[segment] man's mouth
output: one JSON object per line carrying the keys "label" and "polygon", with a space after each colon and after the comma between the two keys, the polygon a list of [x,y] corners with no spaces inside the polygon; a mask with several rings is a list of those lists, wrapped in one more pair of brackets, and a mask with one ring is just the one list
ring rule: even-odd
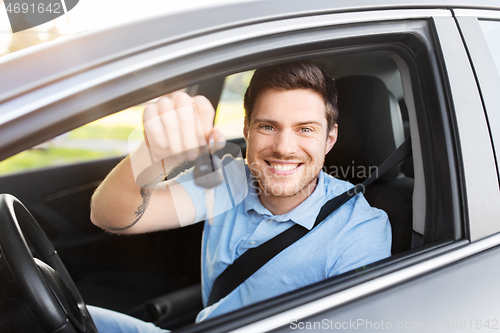
{"label": "man's mouth", "polygon": [[272,168],[277,171],[282,172],[286,172],[295,170],[298,167],[303,163],[275,163],[267,161],[265,162]]}

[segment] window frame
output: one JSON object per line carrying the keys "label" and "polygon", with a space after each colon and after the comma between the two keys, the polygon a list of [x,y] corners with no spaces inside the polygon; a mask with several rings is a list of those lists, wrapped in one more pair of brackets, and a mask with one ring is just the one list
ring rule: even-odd
{"label": "window frame", "polygon": [[[444,57],[448,58],[449,73],[458,75],[450,75],[454,89],[453,94],[457,111],[462,149],[466,148],[470,152],[464,152],[465,172],[468,176],[467,183],[467,196],[469,200],[469,240],[474,241],[496,233],[500,231],[500,227],[497,222],[500,218],[500,208],[497,204],[500,200],[500,177],[498,164],[500,156],[500,115],[497,111],[500,107],[500,97],[497,93],[500,89],[500,76],[498,72],[490,69],[496,67],[488,46],[479,23],[479,18],[500,20],[500,12],[496,11],[455,9],[456,21],[465,45],[466,49],[456,54],[451,54],[452,45],[444,50]],[[492,151],[480,150],[476,147],[491,147]],[[470,119],[476,117],[475,126],[471,126]],[[464,100],[463,96],[467,93],[468,100]]]}
{"label": "window frame", "polygon": [[[386,274],[397,274],[401,270],[409,269],[413,265],[449,251],[463,246],[469,242],[463,238],[464,234],[463,225],[465,221],[465,210],[458,193],[461,193],[459,181],[451,179],[459,173],[457,160],[459,153],[454,147],[453,118],[451,101],[443,88],[445,79],[443,75],[444,70],[440,61],[434,52],[438,47],[430,41],[426,40],[429,49],[417,56],[429,62],[425,66],[432,70],[432,80],[430,89],[421,89],[422,79],[411,75],[411,82],[406,82],[408,89],[413,91],[408,94],[414,98],[408,102],[417,104],[417,108],[430,109],[429,105],[418,104],[421,97],[442,112],[428,112],[424,115],[419,112],[418,117],[420,139],[427,141],[421,145],[441,145],[440,150],[445,149],[450,157],[441,165],[430,165],[439,163],[427,161],[423,163],[427,168],[426,174],[436,172],[440,175],[448,171],[451,175],[448,183],[440,186],[455,186],[456,192],[451,193],[455,201],[444,207],[443,201],[437,202],[443,212],[448,206],[455,210],[452,224],[439,223],[439,218],[446,219],[446,217],[431,209],[428,214],[438,214],[436,218],[427,223],[436,223],[425,241],[429,244],[414,251],[397,256],[393,256],[384,261],[380,262],[360,276],[353,272],[320,282],[316,284],[233,312],[220,317],[207,320],[182,332],[200,332],[212,329],[225,330],[232,330],[247,322],[249,327],[244,327],[242,331],[251,331],[276,328],[281,325],[274,320],[283,320],[282,312],[298,314],[293,308],[305,309],[305,303],[310,302],[316,303],[323,297],[327,298],[338,292],[354,291],[357,285],[376,281]],[[323,52],[303,52],[297,57],[286,56],[286,60],[292,60],[306,58],[312,54],[325,56],[329,51]],[[231,74],[252,68],[247,65],[226,73]],[[278,57],[274,62],[268,58],[264,63],[269,64],[283,61],[284,57]],[[429,130],[420,125],[428,123],[435,124],[436,128]],[[399,50],[403,55],[401,59],[414,56],[404,52],[404,48]],[[414,74],[419,69],[415,68],[407,68],[408,72]],[[439,126],[443,126],[445,133],[437,134]],[[428,37],[433,37],[431,30],[433,25],[429,24]],[[410,41],[406,41],[409,49],[416,46]],[[384,48],[390,43],[381,42]],[[373,45],[365,49],[377,49]],[[261,322],[251,323],[260,318]],[[443,240],[435,242],[436,237]],[[365,32],[370,30],[367,24]],[[324,307],[315,311],[324,311]],[[271,318],[263,319],[270,314]],[[258,67],[258,62],[252,63]]]}

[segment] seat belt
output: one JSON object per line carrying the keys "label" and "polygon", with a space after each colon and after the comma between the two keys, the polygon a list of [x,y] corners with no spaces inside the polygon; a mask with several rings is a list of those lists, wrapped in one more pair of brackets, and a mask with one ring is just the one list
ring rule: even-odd
{"label": "seat belt", "polygon": [[[275,256],[289,246],[311,231],[297,224],[257,247],[248,250],[239,257],[218,276],[214,283],[209,297],[207,306],[210,306],[226,296]],[[411,156],[411,141],[409,137],[405,142],[398,147],[380,166],[377,171],[373,173],[361,184],[359,184],[325,203],[319,213],[311,230],[323,221],[328,216],[350,199],[359,193],[364,192],[364,189],[395,166]]]}

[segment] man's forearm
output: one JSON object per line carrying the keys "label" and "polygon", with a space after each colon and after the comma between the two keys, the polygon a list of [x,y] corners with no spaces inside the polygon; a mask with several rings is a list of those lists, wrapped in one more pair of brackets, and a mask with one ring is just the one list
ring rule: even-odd
{"label": "man's forearm", "polygon": [[172,163],[168,166],[163,162],[154,163],[150,161],[146,146],[142,145],[139,149],[127,157],[116,166],[96,190],[92,198],[91,205],[91,219],[94,224],[105,230],[115,233],[127,233],[127,230],[134,226],[143,218],[156,186],[161,181],[165,178],[165,174],[175,167],[176,163]]}

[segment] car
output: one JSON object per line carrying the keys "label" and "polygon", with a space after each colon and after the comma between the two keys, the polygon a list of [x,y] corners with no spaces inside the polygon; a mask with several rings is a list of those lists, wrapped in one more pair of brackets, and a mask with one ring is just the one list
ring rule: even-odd
{"label": "car", "polygon": [[[109,154],[90,154],[87,161],[38,166],[22,171],[17,167],[0,177],[0,273],[0,327],[2,332],[96,332],[83,304],[87,303],[123,312],[179,332],[286,332],[296,330],[337,330],[484,331],[499,329],[500,289],[497,285],[500,268],[500,168],[500,5],[494,0],[430,0],[423,3],[412,0],[297,1],[274,0],[241,2],[152,17],[110,28],[84,33],[0,57],[0,158],[4,164],[23,154],[47,155],[52,146],[64,141],[83,156],[82,150],[113,151]],[[412,157],[385,174],[363,193],[371,205],[388,212],[393,238],[392,257],[206,321],[194,324],[196,313],[202,308],[200,292],[200,254],[202,223],[174,230],[134,236],[111,235],[90,223],[89,201],[96,187],[127,152],[129,130],[125,136],[125,148],[101,149],[106,140],[75,140],[89,124],[113,114],[138,114],[147,102],[178,89],[206,96],[217,109],[216,124],[226,133],[229,148],[222,153],[245,154],[242,126],[241,98],[253,70],[262,66],[306,59],[318,63],[336,80],[339,92],[339,140],[325,161],[324,172],[357,184],[374,171],[407,138],[411,137]],[[119,132],[123,123],[111,122],[108,126],[111,137]],[[62,260],[56,259],[44,232]],[[22,233],[38,259],[33,260]],[[189,167],[183,164],[175,173]],[[93,130],[102,134],[103,126]]]}

